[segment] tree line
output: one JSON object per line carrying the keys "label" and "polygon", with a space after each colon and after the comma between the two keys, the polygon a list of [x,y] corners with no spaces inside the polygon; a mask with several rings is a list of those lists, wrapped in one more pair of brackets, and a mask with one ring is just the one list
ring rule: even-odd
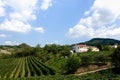
{"label": "tree line", "polygon": [[29,45],[25,43],[21,43],[23,44],[18,45],[16,49],[15,47],[15,50],[14,50],[12,55],[15,57],[19,57],[30,56],[35,56],[39,58],[44,62],[50,59],[51,58],[55,57],[56,56],[61,57],[65,57],[70,55],[71,54],[70,49],[71,51],[71,46],[69,45],[63,45],[51,44],[47,44],[43,47],[42,48],[39,44],[34,47],[32,47]]}

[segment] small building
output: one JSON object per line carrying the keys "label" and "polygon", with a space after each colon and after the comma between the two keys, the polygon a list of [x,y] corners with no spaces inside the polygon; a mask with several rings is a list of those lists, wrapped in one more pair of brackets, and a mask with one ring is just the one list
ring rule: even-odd
{"label": "small building", "polygon": [[76,44],[72,46],[72,53],[85,52],[86,52],[89,50],[98,52],[96,51],[100,51],[99,48],[98,48],[94,46],[87,46],[87,45],[83,43],[78,43],[80,44]]}
{"label": "small building", "polygon": [[0,52],[6,54],[10,54],[12,53],[6,50],[2,50],[1,48]]}
{"label": "small building", "polygon": [[87,52],[89,48],[86,44],[82,43],[78,43],[80,44],[75,44],[72,48],[74,53],[81,52]]}
{"label": "small building", "polygon": [[112,45],[108,45],[112,48],[117,48],[119,46],[116,44]]}
{"label": "small building", "polygon": [[89,46],[89,49],[92,49],[90,50],[96,52],[100,51],[99,48],[98,48],[94,46]]}

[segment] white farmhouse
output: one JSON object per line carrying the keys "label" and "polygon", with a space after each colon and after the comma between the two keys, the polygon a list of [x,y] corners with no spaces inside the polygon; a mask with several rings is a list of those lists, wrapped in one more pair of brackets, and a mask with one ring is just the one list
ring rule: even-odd
{"label": "white farmhouse", "polygon": [[119,46],[116,44],[112,45],[108,45],[112,48],[117,48]]}
{"label": "white farmhouse", "polygon": [[0,53],[9,54],[10,54],[12,53],[6,50],[2,50],[1,48]]}
{"label": "white farmhouse", "polygon": [[83,52],[87,52],[90,48],[92,50],[90,51],[95,51],[95,52],[100,50],[96,47],[94,46],[87,46],[87,45],[83,43],[78,43],[80,44],[76,44],[72,46],[72,49],[73,53]]}
{"label": "white farmhouse", "polygon": [[73,49],[74,54],[75,53],[80,52],[87,52],[89,48],[86,44],[82,43],[78,44],[76,44],[72,47]]}

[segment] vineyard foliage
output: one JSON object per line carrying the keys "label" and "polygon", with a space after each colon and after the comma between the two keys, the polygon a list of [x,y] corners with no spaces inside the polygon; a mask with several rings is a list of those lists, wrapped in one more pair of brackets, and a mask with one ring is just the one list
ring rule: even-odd
{"label": "vineyard foliage", "polygon": [[[91,73],[79,76],[80,75],[54,75],[50,76],[52,75],[47,76],[43,76],[29,77],[24,77],[13,79],[16,80],[120,80],[120,75],[119,74],[115,74],[111,72],[111,69],[107,69],[109,70],[104,70],[99,72]],[[9,78],[8,78],[5,80],[14,80]]]}
{"label": "vineyard foliage", "polygon": [[34,76],[38,77],[36,76],[49,75],[53,75],[55,74],[54,70],[47,66],[41,62],[40,61],[38,58],[29,56],[28,57],[14,58],[4,59],[0,59],[0,78],[12,78],[10,79],[15,78],[19,78],[30,77]]}

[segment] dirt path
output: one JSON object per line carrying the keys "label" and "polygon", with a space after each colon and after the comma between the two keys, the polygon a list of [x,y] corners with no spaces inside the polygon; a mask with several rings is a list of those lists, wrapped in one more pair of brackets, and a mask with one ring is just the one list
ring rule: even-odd
{"label": "dirt path", "polygon": [[74,74],[78,76],[90,73],[92,73],[104,70],[111,68],[109,67],[105,68],[95,70],[82,73],[78,74]]}

